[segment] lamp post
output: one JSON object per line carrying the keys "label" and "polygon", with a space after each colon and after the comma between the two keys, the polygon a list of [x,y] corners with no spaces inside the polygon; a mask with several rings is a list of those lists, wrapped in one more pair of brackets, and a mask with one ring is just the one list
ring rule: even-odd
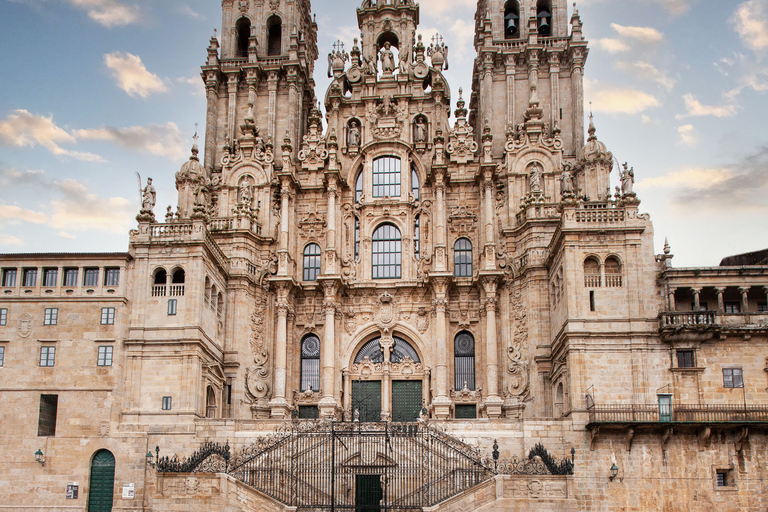
{"label": "lamp post", "polygon": [[497,442],[497,439],[494,439],[492,456],[494,461],[494,469],[497,473],[498,469],[498,462],[500,454],[499,451],[499,446]]}
{"label": "lamp post", "polygon": [[35,460],[42,466],[44,466],[46,461],[43,452],[39,448],[35,453]]}
{"label": "lamp post", "polygon": [[610,475],[609,480],[612,481],[617,477],[619,469],[616,464],[617,463],[613,463],[610,469]]}

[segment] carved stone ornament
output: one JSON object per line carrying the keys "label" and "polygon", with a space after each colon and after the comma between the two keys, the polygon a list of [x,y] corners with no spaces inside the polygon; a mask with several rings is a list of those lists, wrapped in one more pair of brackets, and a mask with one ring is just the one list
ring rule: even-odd
{"label": "carved stone ornament", "polygon": [[18,324],[18,329],[17,329],[19,337],[24,338],[29,337],[32,333],[32,324],[33,320],[31,315],[24,313],[19,317]]}
{"label": "carved stone ornament", "polygon": [[299,222],[299,227],[301,236],[306,239],[315,240],[322,236],[324,234],[327,223],[325,219],[322,215],[311,212]]}
{"label": "carved stone ornament", "polygon": [[386,332],[390,329],[398,319],[398,313],[397,306],[394,302],[394,297],[386,291],[379,298],[377,308],[376,319],[380,328]]}
{"label": "carved stone ornament", "polygon": [[458,164],[466,164],[474,161],[474,156],[477,151],[479,146],[475,139],[474,130],[467,122],[467,111],[465,108],[465,102],[462,97],[462,91],[460,88],[460,94],[455,114],[456,116],[456,122],[449,135],[449,141],[446,147],[446,151],[450,158],[451,162]]}
{"label": "carved stone ornament", "polygon": [[511,342],[507,349],[507,368],[506,385],[504,391],[505,397],[514,401],[523,402],[529,398],[530,368],[528,362],[523,359],[522,350],[528,339],[527,314],[520,290],[514,290],[512,296],[512,311],[515,321],[515,331]]}
{"label": "carved stone ornament", "polygon": [[448,218],[448,222],[451,232],[461,235],[469,234],[475,231],[478,218],[476,214],[469,208],[465,206],[459,206],[451,212]]}
{"label": "carved stone ornament", "polygon": [[422,334],[426,332],[429,326],[429,312],[426,307],[420,307],[417,313],[416,322],[416,326],[418,331]]}
{"label": "carved stone ornament", "polygon": [[320,396],[318,392],[315,392],[310,389],[303,391],[294,390],[293,399],[294,404],[299,405],[317,405],[320,400]]}
{"label": "carved stone ornament", "polygon": [[329,155],[325,140],[322,136],[321,131],[321,115],[319,109],[314,109],[310,112],[309,121],[309,133],[304,135],[301,149],[298,156],[299,161],[302,163],[302,169],[309,171],[316,171],[324,168]]}
{"label": "carved stone ornament", "polygon": [[482,388],[478,388],[477,390],[469,390],[465,381],[463,388],[460,390],[451,390],[451,398],[454,402],[469,403],[480,403],[482,396]]}
{"label": "carved stone ornament", "polygon": [[246,379],[246,388],[247,392],[252,399],[256,401],[267,399],[271,397],[270,379],[271,370],[270,365],[270,356],[265,338],[266,313],[267,301],[263,295],[258,295],[251,319],[251,336],[250,343],[253,356],[254,365],[247,370]]}

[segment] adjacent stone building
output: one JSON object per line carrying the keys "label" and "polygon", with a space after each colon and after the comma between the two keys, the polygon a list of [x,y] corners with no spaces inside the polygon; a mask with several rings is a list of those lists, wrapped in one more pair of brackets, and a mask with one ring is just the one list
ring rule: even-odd
{"label": "adjacent stone building", "polygon": [[[149,181],[126,254],[0,254],[0,447],[0,509],[120,511],[424,510],[763,511],[768,505],[766,441],[768,422],[768,266],[762,252],[730,258],[715,268],[673,268],[669,246],[655,256],[651,223],[633,189],[634,169],[617,165],[590,121],[584,140],[583,73],[588,50],[577,10],[569,18],[566,0],[479,0],[475,22],[476,58],[468,109],[462,91],[453,91],[442,72],[450,55],[445,41],[418,36],[419,6],[412,0],[365,0],[357,12],[361,35],[347,52],[339,42],[327,58],[332,83],[318,104],[312,75],[319,51],[309,0],[223,0],[222,37],[211,39],[202,72],[208,102],[203,159],[196,145],[176,176],[179,205],[156,218],[154,189]],[[612,171],[622,186],[610,189]]]}

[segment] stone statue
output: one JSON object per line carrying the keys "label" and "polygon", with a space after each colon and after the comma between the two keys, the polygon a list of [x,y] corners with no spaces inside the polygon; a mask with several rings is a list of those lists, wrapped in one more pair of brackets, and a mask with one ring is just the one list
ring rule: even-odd
{"label": "stone statue", "polygon": [[414,127],[414,138],[415,142],[420,143],[426,142],[427,138],[427,125],[425,121],[422,117],[417,117]]}
{"label": "stone statue", "polygon": [[239,203],[247,206],[251,206],[253,198],[252,195],[250,184],[246,179],[241,184],[239,188],[238,195],[238,201]]}
{"label": "stone statue", "polygon": [[561,175],[561,192],[562,196],[570,196],[574,194],[574,188],[573,177],[570,171],[563,171]]}
{"label": "stone statue", "polygon": [[541,171],[538,164],[534,163],[531,170],[530,179],[530,192],[541,192]]}
{"label": "stone statue", "polygon": [[399,57],[399,73],[405,75],[409,74],[409,52],[404,49],[400,52]]}
{"label": "stone statue", "polygon": [[352,147],[356,147],[360,145],[361,141],[360,124],[354,119],[349,125],[348,138],[348,146]]}
{"label": "stone statue", "polygon": [[375,59],[369,59],[363,56],[364,64],[364,73],[370,75],[377,75],[377,70],[376,63]]}
{"label": "stone statue", "polygon": [[382,71],[385,73],[393,73],[395,68],[394,54],[392,52],[390,43],[386,42],[383,49],[380,52],[380,57],[382,65]]}
{"label": "stone statue", "polygon": [[147,184],[142,192],[142,210],[145,210],[152,213],[154,207],[156,203],[156,190],[152,183],[152,178],[147,178]]}
{"label": "stone statue", "polygon": [[634,181],[634,171],[633,167],[628,169],[628,164],[625,162],[623,165],[623,171],[621,172],[621,176],[622,195],[634,195],[633,189]]}

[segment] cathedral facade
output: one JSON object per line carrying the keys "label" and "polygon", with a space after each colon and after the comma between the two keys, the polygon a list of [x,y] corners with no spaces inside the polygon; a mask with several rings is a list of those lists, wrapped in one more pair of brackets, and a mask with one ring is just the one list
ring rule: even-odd
{"label": "cathedral facade", "polygon": [[[768,263],[758,255],[743,255],[714,268],[674,268],[670,247],[654,255],[652,225],[633,189],[634,169],[617,163],[589,120],[585,135],[583,77],[588,51],[578,11],[569,16],[566,0],[479,0],[475,21],[475,60],[471,91],[454,91],[442,73],[450,60],[447,42],[418,36],[419,6],[414,0],[365,0],[356,12],[361,34],[348,52],[338,43],[327,57],[331,86],[318,98],[312,76],[318,56],[317,31],[309,0],[223,0],[222,36],[211,38],[202,75],[208,99],[202,159],[196,139],[190,158],[176,174],[178,206],[156,214],[154,189],[148,181],[127,254],[0,254],[0,383],[3,509],[112,511],[433,510],[764,510],[768,504],[766,453],[768,421]],[[611,172],[622,185],[611,191]]]}

